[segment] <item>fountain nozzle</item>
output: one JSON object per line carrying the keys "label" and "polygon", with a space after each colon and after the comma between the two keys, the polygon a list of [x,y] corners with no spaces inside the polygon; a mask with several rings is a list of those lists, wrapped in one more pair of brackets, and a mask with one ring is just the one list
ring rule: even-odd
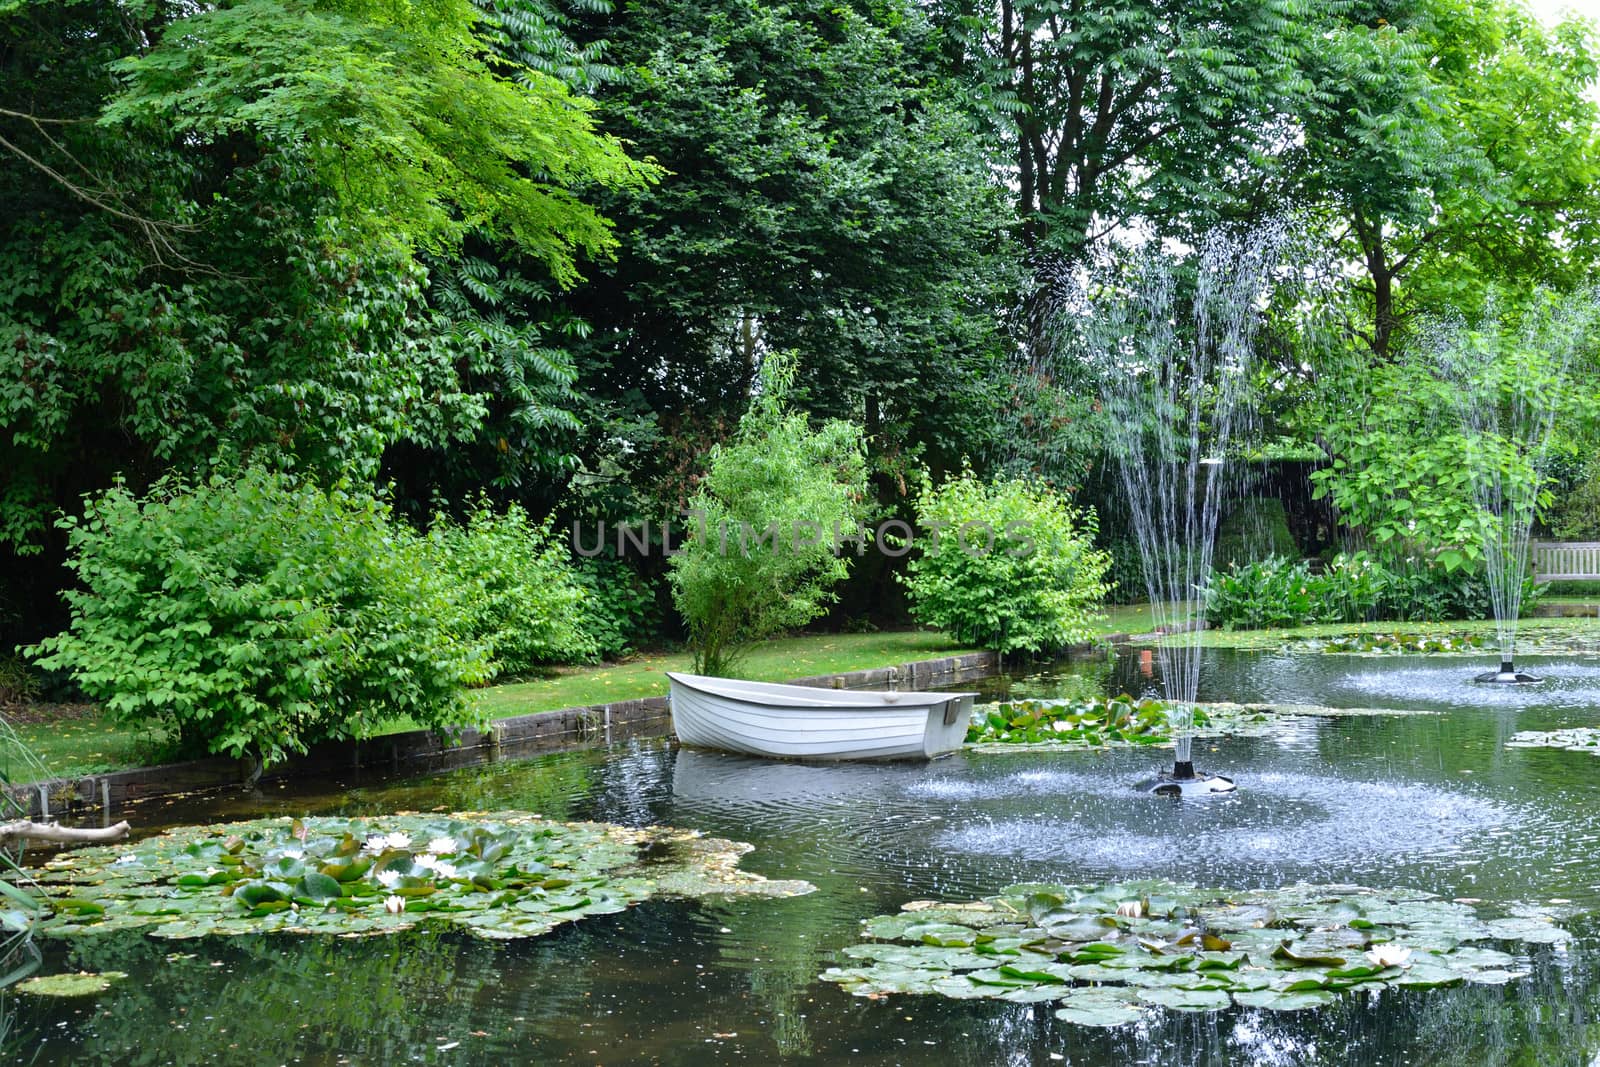
{"label": "fountain nozzle", "polygon": [[1483,673],[1474,678],[1474,682],[1489,684],[1528,684],[1543,681],[1539,677],[1517,670],[1510,659],[1502,659],[1499,670]]}

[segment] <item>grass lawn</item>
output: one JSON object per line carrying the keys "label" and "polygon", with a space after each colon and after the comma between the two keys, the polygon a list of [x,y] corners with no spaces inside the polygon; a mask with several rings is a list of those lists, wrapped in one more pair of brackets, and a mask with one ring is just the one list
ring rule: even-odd
{"label": "grass lawn", "polygon": [[0,745],[0,772],[9,782],[29,782],[51,777],[73,777],[144,765],[162,759],[161,744],[150,732],[119,724],[93,710],[58,718],[13,723],[11,727],[26,754],[15,753],[11,744]]}
{"label": "grass lawn", "polygon": [[[15,783],[56,776],[71,777],[148,764],[163,759],[161,739],[149,732],[118,725],[82,705],[29,709],[12,724],[20,742],[36,756],[48,772],[42,776],[27,760],[9,759],[0,744],[0,773]],[[926,631],[891,631],[870,633],[805,635],[768,641],[753,649],[739,667],[740,674],[756,680],[779,681],[805,676],[845,672],[975,651],[960,645],[943,633]],[[666,693],[665,670],[690,670],[692,657],[682,652],[647,652],[616,664],[564,668],[547,677],[484,688],[472,696],[492,719]],[[1148,632],[1152,627],[1148,605],[1110,605],[1095,630],[1100,634]],[[401,718],[383,732],[399,732],[416,728],[414,724]]]}

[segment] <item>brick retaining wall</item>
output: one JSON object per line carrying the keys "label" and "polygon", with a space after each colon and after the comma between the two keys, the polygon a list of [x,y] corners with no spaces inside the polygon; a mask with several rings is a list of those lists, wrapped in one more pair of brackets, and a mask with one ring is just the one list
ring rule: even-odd
{"label": "brick retaining wall", "polygon": [[[441,768],[490,761],[504,754],[521,754],[665,733],[671,724],[668,697],[658,696],[528,714],[494,721],[482,730],[468,729],[454,742],[424,730],[393,734],[358,742],[334,742],[315,746],[305,755],[292,758],[268,770],[263,780],[298,778],[363,767],[392,768],[423,762]],[[31,810],[31,817],[82,816],[96,811],[107,817],[131,801],[150,796],[224,788],[244,784],[250,769],[249,762],[218,757],[7,787],[7,793]],[[999,667],[994,653],[980,652],[888,667],[795,679],[792,684],[841,689],[884,689],[894,682],[910,690],[961,684],[994,674]]]}

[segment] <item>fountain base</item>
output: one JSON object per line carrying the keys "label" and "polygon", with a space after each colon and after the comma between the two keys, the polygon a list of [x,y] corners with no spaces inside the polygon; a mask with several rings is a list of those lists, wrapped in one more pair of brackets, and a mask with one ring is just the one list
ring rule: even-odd
{"label": "fountain base", "polygon": [[1478,683],[1491,684],[1529,684],[1543,681],[1539,677],[1517,670],[1511,661],[1503,661],[1498,671],[1487,672],[1476,676],[1473,680]]}
{"label": "fountain base", "polygon": [[1201,796],[1233,792],[1236,788],[1234,781],[1224,776],[1195,771],[1192,762],[1176,762],[1172,770],[1140,786],[1142,791],[1160,796]]}

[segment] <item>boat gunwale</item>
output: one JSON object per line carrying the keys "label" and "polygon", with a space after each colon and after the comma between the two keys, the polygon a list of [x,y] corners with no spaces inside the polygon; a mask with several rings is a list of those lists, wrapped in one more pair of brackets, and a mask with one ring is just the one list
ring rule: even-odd
{"label": "boat gunwale", "polygon": [[[815,687],[685,674],[677,672],[664,672],[671,682],[701,694],[725,700],[737,701],[761,707],[802,709],[808,712],[828,711],[861,713],[886,712],[903,712],[915,709],[930,709],[968,696],[976,700],[981,694],[974,692],[956,692],[857,690],[832,690]],[[734,691],[698,682],[726,682],[733,686],[754,685],[779,691],[770,693]],[[830,700],[818,697],[819,693],[838,694],[839,699]],[[877,698],[869,701],[850,701],[857,697]]]}

